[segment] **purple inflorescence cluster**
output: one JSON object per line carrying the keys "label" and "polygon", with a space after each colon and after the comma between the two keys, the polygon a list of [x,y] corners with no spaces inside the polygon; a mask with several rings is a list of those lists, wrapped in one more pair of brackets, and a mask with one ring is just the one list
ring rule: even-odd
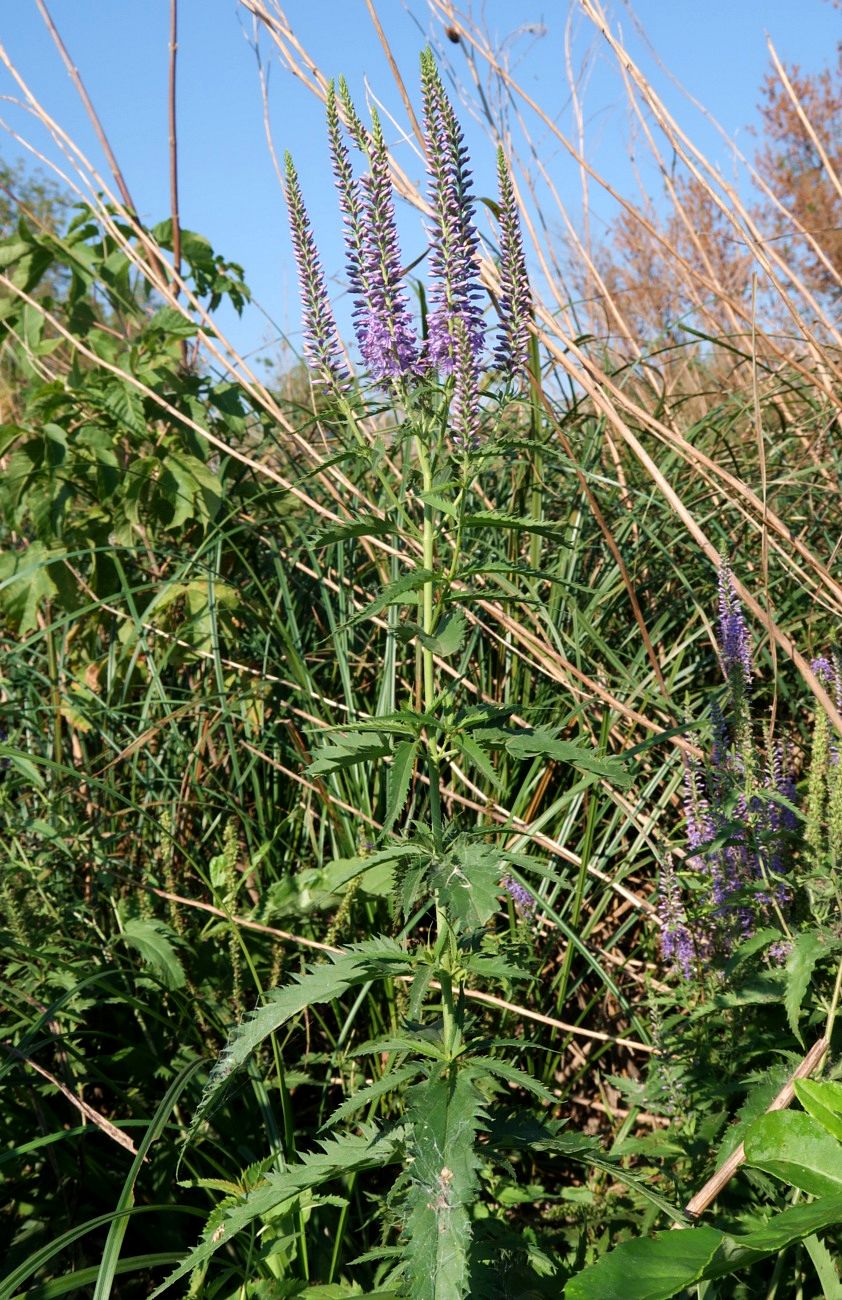
{"label": "purple inflorescence cluster", "polygon": [[367,313],[362,330],[361,351],[369,374],[376,380],[399,377],[414,372],[418,359],[418,344],[402,282],[402,272],[388,154],[377,114],[372,113],[372,134],[369,155],[370,171],[362,180],[363,200],[363,248],[365,281],[367,288]]}
{"label": "purple inflorescence cluster", "polygon": [[522,885],[511,876],[507,876],[502,880],[502,885],[520,911],[525,914],[531,913],[535,906],[535,901],[531,893]]}
{"label": "purple inflorescence cluster", "polygon": [[719,642],[724,675],[731,686],[739,685],[744,691],[749,688],[752,676],[750,638],[743,610],[735,589],[732,572],[727,562],[722,562],[719,571]]}
{"label": "purple inflorescence cluster", "polygon": [[681,887],[675,873],[672,859],[669,855],[661,874],[658,901],[658,915],[661,922],[661,939],[662,953],[665,960],[678,966],[686,979],[691,977],[696,954],[693,936],[689,926],[682,899]]}
{"label": "purple inflorescence cluster", "polygon": [[[825,686],[829,688],[838,711],[842,712],[842,661],[837,650],[835,663],[826,656],[820,656],[812,660],[811,665],[812,671]],[[840,762],[840,747],[837,734],[828,747],[831,762],[835,765]]]}
{"label": "purple inflorescence cluster", "polygon": [[[435,373],[452,378],[450,422],[452,446],[463,451],[477,450],[480,441],[482,368],[485,349],[484,294],[479,275],[479,238],[474,221],[474,198],[465,139],[429,49],[422,54],[421,69],[431,217],[429,233],[430,275],[426,340],[421,345],[410,312],[400,254],[389,155],[376,112],[369,131],[358,117],[344,81],[340,81],[338,98],[332,84],[327,95],[328,138],[345,237],[347,275],[353,303],[352,320],[360,352],[368,377],[379,384],[390,383],[405,396],[407,382],[422,382]],[[515,193],[502,151],[497,155],[500,196],[500,325],[494,365],[510,379],[527,376],[532,305]],[[288,158],[286,188],[305,313],[305,349],[309,362],[340,392],[347,380],[323,276],[294,170]],[[369,163],[366,175],[356,177],[344,130]]]}
{"label": "purple inflorescence cluster", "polygon": [[343,138],[334,88],[330,85],[327,100],[327,115],[328,137],[338,198],[343,221],[346,252],[346,268],[353,301],[352,317],[356,336],[362,350],[365,342],[365,322],[368,315],[370,290],[368,277],[362,196],[359,183],[355,176],[348,149]]}
{"label": "purple inflorescence cluster", "polygon": [[431,308],[428,325],[427,358],[443,374],[452,373],[456,364],[456,341],[452,326],[457,318],[463,323],[474,359],[479,363],[484,349],[485,334],[481,304],[484,296],[480,283],[477,256],[479,241],[473,218],[473,202],[471,178],[463,135],[438,73],[432,54],[427,50],[422,54],[421,69],[428,173],[430,180],[430,202],[433,218],[430,234],[431,272],[430,300]]}
{"label": "purple inflorescence cluster", "polygon": [[495,362],[500,370],[514,374],[524,374],[527,370],[532,302],[528,278],[522,234],[513,185],[502,149],[500,147],[497,160],[500,204],[500,284],[498,344],[495,353]]}
{"label": "purple inflorescence cluster", "polygon": [[456,318],[451,326],[455,348],[455,384],[450,416],[452,442],[457,449],[476,450],[480,443],[480,414],[478,369],[465,324],[460,318]]}
{"label": "purple inflorescence cluster", "polygon": [[[677,876],[671,865],[662,882],[662,946],[664,955],[688,975],[688,952],[697,958],[727,957],[738,943],[782,915],[792,898],[788,881],[797,819],[794,809],[796,788],[783,743],[771,744],[764,759],[754,738],[748,691],[752,671],[749,632],[729,567],[723,563],[719,576],[720,633],[719,650],[727,687],[728,721],[718,706],[712,708],[713,740],[709,762],[687,762],[684,777],[684,805],[687,842],[686,868],[696,876],[691,920],[685,915]],[[693,942],[688,947],[681,926],[688,927]]]}
{"label": "purple inflorescence cluster", "polygon": [[345,230],[346,266],[354,303],[352,318],[363,361],[374,380],[395,379],[415,371],[418,358],[418,344],[403,283],[393,195],[387,150],[377,115],[373,113],[373,125],[370,137],[363,136],[343,85],[343,101],[356,138],[364,145],[369,161],[369,173],[358,182],[342,136],[335,94],[331,86],[327,103],[328,134],[336,185]]}
{"label": "purple inflorescence cluster", "polygon": [[285,189],[293,246],[298,269],[304,316],[304,348],[308,361],[326,387],[335,391],[341,390],[346,384],[349,376],[342,356],[336,324],[330,304],[327,288],[307,213],[304,206],[297,174],[288,152],[285,157]]}

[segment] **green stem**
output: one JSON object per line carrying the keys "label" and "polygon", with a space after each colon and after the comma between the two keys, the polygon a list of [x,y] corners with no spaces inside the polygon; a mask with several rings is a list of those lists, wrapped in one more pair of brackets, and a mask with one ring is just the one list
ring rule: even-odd
{"label": "green stem", "polygon": [[842,959],[838,967],[834,989],[828,1014],[824,1036],[828,1043],[830,1043],[841,996],[842,996]]}
{"label": "green stem", "polygon": [[[434,843],[437,850],[442,847],[442,819],[440,789],[440,767],[438,747],[435,735],[428,728],[426,741],[428,773],[430,782],[431,821]],[[422,545],[422,566],[432,575],[435,562],[435,511],[428,498],[424,502]],[[424,710],[428,713],[432,713],[436,698],[436,684],[433,651],[422,645],[421,657],[422,663]],[[434,605],[434,582],[431,576],[423,585],[422,600],[422,629],[427,636],[432,636],[435,622]],[[433,485],[431,461],[422,437],[418,435],[416,442],[419,461],[421,466],[424,496],[429,498]]]}
{"label": "green stem", "polygon": [[[451,974],[453,955],[452,933],[438,896],[435,905],[436,927],[436,949],[439,956],[437,975],[441,987],[444,1052],[450,1057],[454,1056],[458,1033]],[[421,468],[424,498],[422,566],[432,575],[435,565],[435,510],[429,498],[433,487],[432,465],[428,450],[421,435],[416,438],[417,453]],[[440,759],[436,736],[428,725],[426,733],[427,761],[429,779],[431,826],[436,852],[443,848],[443,824],[440,789]],[[424,707],[426,713],[431,714],[435,706],[437,693],[433,651],[426,646],[422,646],[421,656],[422,664]],[[434,582],[430,577],[424,584],[422,595],[422,627],[426,636],[432,636],[435,627]],[[447,951],[447,962],[442,961],[445,947]]]}

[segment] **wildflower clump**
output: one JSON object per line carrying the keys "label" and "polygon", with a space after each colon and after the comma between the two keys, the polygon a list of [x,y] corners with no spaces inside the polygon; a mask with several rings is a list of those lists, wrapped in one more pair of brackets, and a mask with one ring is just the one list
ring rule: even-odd
{"label": "wildflower clump", "polygon": [[[485,291],[480,281],[479,244],[470,167],[464,137],[430,51],[420,58],[430,218],[427,232],[429,273],[425,338],[421,338],[410,308],[406,276],[402,263],[388,150],[378,115],[374,111],[370,131],[361,122],[343,81],[327,95],[328,142],[344,232],[346,273],[352,299],[352,322],[363,370],[370,381],[403,394],[452,379],[447,396],[451,446],[462,453],[478,449],[480,442],[482,375],[486,361]],[[496,370],[521,382],[527,375],[532,303],[515,192],[502,149],[498,153],[500,271],[498,340],[491,363]],[[325,384],[339,394],[347,391],[348,377],[338,345],[338,337],[321,267],[292,161],[287,159],[286,193],[304,307],[306,358]],[[368,169],[356,175],[352,151],[362,154]]]}
{"label": "wildflower clump", "polygon": [[779,928],[783,944],[790,933],[786,917],[794,895],[790,879],[797,823],[795,784],[784,742],[759,739],[752,708],[753,669],[750,634],[728,563],[720,564],[718,648],[725,685],[724,708],[717,703],[712,707],[713,737],[709,757],[704,761],[687,761],[684,776],[684,805],[686,832],[686,892],[682,889],[672,864],[662,873],[659,910],[662,927],[662,953],[687,978],[708,961],[727,958],[737,945],[765,927]]}

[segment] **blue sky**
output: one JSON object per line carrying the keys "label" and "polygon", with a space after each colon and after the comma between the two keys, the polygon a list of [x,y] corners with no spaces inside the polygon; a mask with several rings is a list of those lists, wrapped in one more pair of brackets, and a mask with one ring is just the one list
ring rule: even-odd
{"label": "blue sky", "polygon": [[[182,223],[206,235],[219,252],[243,264],[257,304],[240,322],[229,312],[221,322],[242,351],[274,353],[279,332],[298,336],[298,299],[283,201],[265,143],[261,100],[249,17],[234,0],[180,0],[179,137]],[[767,32],[784,61],[815,70],[831,61],[842,32],[839,12],[826,0],[611,0],[607,7],[612,20],[691,136],[730,177],[734,169],[725,143],[672,84],[667,69],[751,153],[759,84],[768,65]],[[169,0],[48,0],[55,21],[82,74],[141,213],[151,223],[169,215],[166,82]],[[363,0],[291,0],[284,6],[299,38],[327,74],[345,75],[360,106],[365,104],[366,85],[402,123],[405,117]],[[340,284],[342,257],[320,106],[280,65],[270,41],[261,43],[269,74],[271,115],[276,147],[293,151],[329,274]],[[479,6],[494,42],[505,42],[519,80],[565,130],[572,131],[562,48],[568,0],[487,0]],[[635,194],[636,181],[629,155],[629,121],[623,86],[605,44],[573,4],[572,45],[575,66],[582,69],[587,156],[621,191]],[[15,0],[0,9],[0,40],[37,97],[98,166],[106,166],[81,106],[32,0]],[[430,34],[441,43],[441,29],[423,0],[380,0],[379,12],[408,85],[415,87],[418,52]],[[543,141],[542,158],[575,219],[580,209],[579,173],[556,144]],[[54,155],[30,117],[7,99],[17,93],[7,73],[0,67],[0,115],[10,127]],[[493,152],[466,111],[462,110],[479,192],[493,192]],[[421,228],[408,213],[401,221],[407,261],[421,246]],[[593,192],[594,235],[611,215],[610,204]],[[418,179],[422,169],[407,145],[398,145],[403,166]],[[465,67],[460,49],[444,42],[457,73]],[[21,151],[8,136],[0,136],[3,156],[16,156]]]}

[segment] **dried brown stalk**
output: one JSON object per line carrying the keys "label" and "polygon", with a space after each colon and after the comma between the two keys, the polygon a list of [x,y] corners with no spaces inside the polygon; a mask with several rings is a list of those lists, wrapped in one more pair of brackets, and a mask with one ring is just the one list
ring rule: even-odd
{"label": "dried brown stalk", "polygon": [[[684,1211],[692,1219],[696,1219],[712,1204],[745,1160],[745,1145],[741,1143],[721,1167],[687,1203]],[[820,1038],[811,1048],[789,1079],[767,1108],[767,1113],[786,1109],[795,1097],[795,1081],[809,1077],[822,1061],[828,1049],[828,1039]],[[675,1224],[678,1229],[683,1225]]]}

